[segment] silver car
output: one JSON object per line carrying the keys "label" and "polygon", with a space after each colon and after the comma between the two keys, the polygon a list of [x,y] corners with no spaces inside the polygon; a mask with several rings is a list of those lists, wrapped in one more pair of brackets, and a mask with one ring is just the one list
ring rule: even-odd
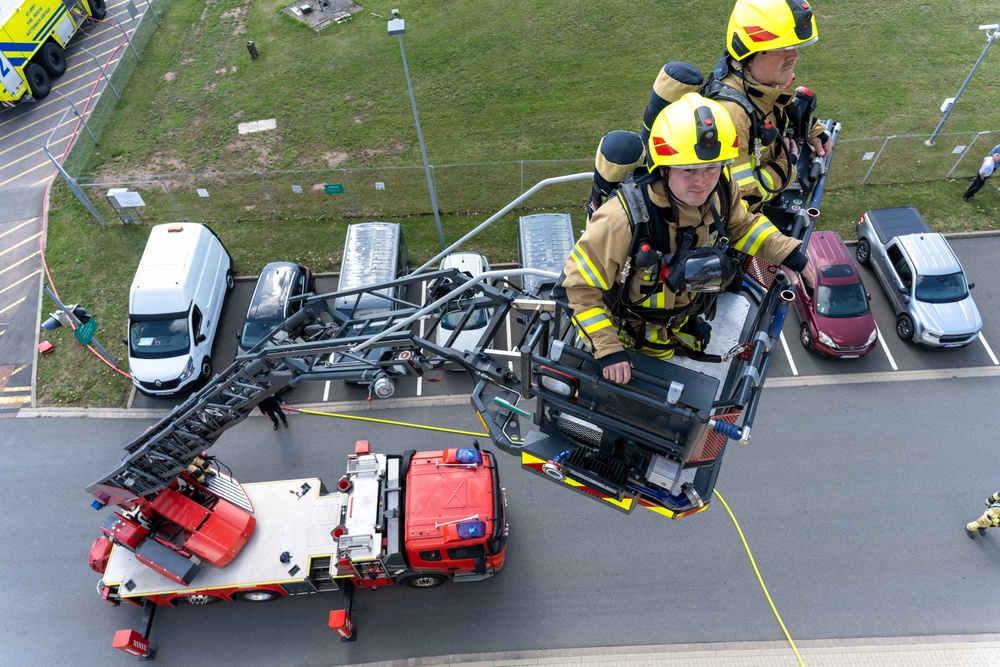
{"label": "silver car", "polygon": [[961,264],[944,236],[930,231],[922,216],[912,207],[871,210],[864,214],[857,226],[858,242],[856,256],[860,264],[870,264],[889,299],[897,316],[896,333],[900,338],[930,347],[947,348],[967,345],[977,338],[983,323],[970,291],[974,284],[969,284]]}

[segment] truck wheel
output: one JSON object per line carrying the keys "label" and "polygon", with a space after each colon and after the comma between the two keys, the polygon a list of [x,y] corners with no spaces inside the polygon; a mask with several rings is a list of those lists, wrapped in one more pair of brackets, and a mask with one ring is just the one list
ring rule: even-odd
{"label": "truck wheel", "polygon": [[35,62],[31,62],[25,67],[24,72],[31,90],[31,94],[35,100],[41,100],[48,96],[51,89],[51,80],[48,73],[42,66]]}
{"label": "truck wheel", "polygon": [[803,346],[807,349],[812,349],[812,335],[808,323],[803,322],[800,327],[800,341]]}
{"label": "truck wheel", "polygon": [[902,314],[898,316],[896,323],[896,334],[902,339],[906,341],[912,341],[914,333],[914,323],[911,317],[905,314]]}
{"label": "truck wheel", "polygon": [[405,586],[416,589],[427,589],[436,587],[445,583],[448,579],[445,575],[436,573],[425,573],[423,574],[417,574],[406,576],[399,581],[399,584]]}
{"label": "truck wheel", "polygon": [[272,601],[280,597],[278,593],[268,590],[255,590],[253,591],[245,591],[234,594],[234,598],[238,600],[254,603],[263,603]]}
{"label": "truck wheel", "polygon": [[227,270],[225,278],[226,282],[226,287],[227,293],[231,293],[235,287],[235,280],[234,275],[232,269]]}
{"label": "truck wheel", "polygon": [[91,11],[90,15],[93,19],[98,20],[105,18],[107,12],[105,0],[89,0],[89,3]]}
{"label": "truck wheel", "polygon": [[63,49],[56,43],[49,41],[44,44],[40,52],[40,63],[52,79],[61,76],[67,70],[67,64]]}
{"label": "truck wheel", "polygon": [[871,247],[869,241],[861,238],[858,242],[856,249],[856,257],[859,263],[866,266],[870,260]]}

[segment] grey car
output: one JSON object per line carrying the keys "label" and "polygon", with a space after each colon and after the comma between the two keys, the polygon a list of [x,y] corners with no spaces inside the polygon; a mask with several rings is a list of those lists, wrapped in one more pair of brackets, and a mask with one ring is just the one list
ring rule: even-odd
{"label": "grey car", "polygon": [[308,293],[315,293],[315,283],[310,269],[290,262],[272,262],[263,267],[251,299],[243,329],[237,334],[239,351],[245,353],[254,347],[268,334],[300,308],[302,301],[293,298]]}
{"label": "grey car", "polygon": [[870,265],[889,299],[896,314],[896,333],[902,339],[929,347],[946,348],[966,346],[977,338],[983,323],[970,291],[975,285],[968,283],[962,266],[943,234],[932,232],[918,211],[911,207],[868,210],[857,225],[858,243],[855,256],[860,264]]}

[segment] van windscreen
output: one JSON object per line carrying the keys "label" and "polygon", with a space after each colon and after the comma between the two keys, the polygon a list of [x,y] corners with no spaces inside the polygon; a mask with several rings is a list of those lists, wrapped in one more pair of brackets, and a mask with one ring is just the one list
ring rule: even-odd
{"label": "van windscreen", "polygon": [[189,353],[190,347],[190,339],[187,313],[155,319],[130,319],[129,336],[131,355],[137,358],[148,359],[167,358]]}

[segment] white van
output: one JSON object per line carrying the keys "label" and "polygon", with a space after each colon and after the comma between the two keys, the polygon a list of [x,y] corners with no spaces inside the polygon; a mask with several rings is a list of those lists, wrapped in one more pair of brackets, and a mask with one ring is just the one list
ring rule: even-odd
{"label": "white van", "polygon": [[138,390],[146,395],[165,396],[194,388],[196,381],[209,379],[212,371],[211,353],[225,298],[235,285],[230,256],[217,236],[206,226],[196,223],[172,223],[153,226],[130,290],[128,339],[129,368],[133,383]]}

